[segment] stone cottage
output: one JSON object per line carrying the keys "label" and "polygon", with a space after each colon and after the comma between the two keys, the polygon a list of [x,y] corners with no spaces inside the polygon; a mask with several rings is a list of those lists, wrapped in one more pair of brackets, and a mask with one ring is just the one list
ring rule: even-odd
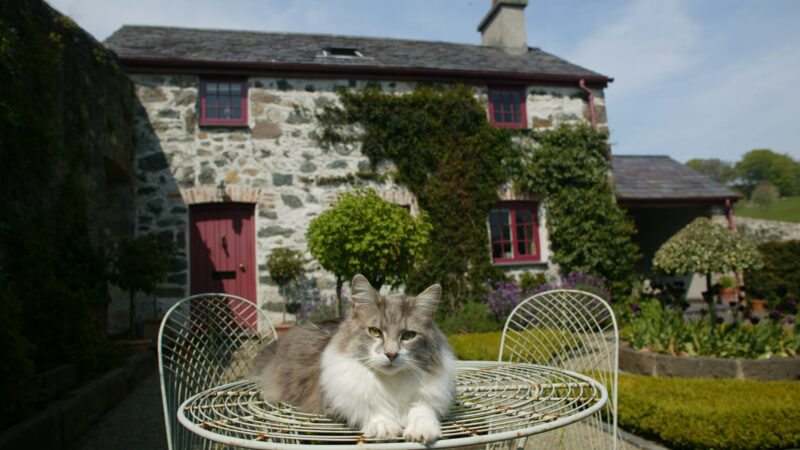
{"label": "stone cottage", "polygon": [[[247,297],[267,306],[282,300],[264,265],[268,255],[276,246],[306,250],[304,234],[310,221],[333,203],[339,193],[352,187],[342,181],[369,165],[357,146],[339,145],[328,148],[318,144],[319,125],[315,116],[323,107],[337,101],[336,89],[359,89],[377,84],[384,92],[409,93],[420,83],[466,83],[486,105],[487,115],[496,127],[542,129],[565,123],[587,122],[599,129],[607,129],[604,89],[612,79],[527,45],[523,12],[528,0],[496,0],[479,26],[483,45],[376,38],[195,29],[146,26],[123,26],[104,43],[116,53],[135,85],[140,106],[135,122],[137,137],[136,182],[136,233],[155,233],[175,239],[180,247],[167,281],[158,290],[161,314],[174,300],[197,292],[222,291]],[[508,190],[487,219],[487,232],[492,234],[492,259],[510,270],[552,270],[542,198],[522,197]],[[300,284],[305,297],[333,292],[334,278],[313,261]],[[400,185],[362,181],[387,200],[416,209],[415,199]],[[499,230],[525,230],[524,236]]]}

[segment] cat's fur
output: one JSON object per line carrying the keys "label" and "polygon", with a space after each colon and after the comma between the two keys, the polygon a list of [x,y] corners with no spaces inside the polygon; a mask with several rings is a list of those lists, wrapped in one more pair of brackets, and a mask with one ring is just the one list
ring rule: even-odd
{"label": "cat's fur", "polygon": [[405,440],[428,443],[441,436],[439,419],[446,414],[455,396],[455,376],[454,357],[446,340],[434,323],[433,317],[441,292],[439,285],[433,285],[417,296],[381,296],[362,275],[356,275],[352,282],[352,308],[345,320],[295,327],[281,340],[267,348],[259,357],[255,366],[263,385],[263,397],[269,401],[279,401],[294,405],[304,411],[336,417],[362,429],[365,436],[386,439],[403,435]]}

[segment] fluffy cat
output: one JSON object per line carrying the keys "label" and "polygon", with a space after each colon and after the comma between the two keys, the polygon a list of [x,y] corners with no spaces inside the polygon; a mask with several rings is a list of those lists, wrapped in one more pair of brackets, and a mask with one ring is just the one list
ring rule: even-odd
{"label": "fluffy cat", "polygon": [[352,309],[344,320],[295,327],[282,339],[266,348],[256,361],[255,369],[262,382],[264,399],[272,402],[281,401],[308,412],[328,415],[346,421],[349,425],[361,428],[365,436],[380,439],[392,439],[402,435],[405,440],[426,443],[432,442],[441,436],[440,420],[447,412],[455,396],[455,359],[446,340],[432,319],[441,294],[440,285],[433,285],[415,297],[399,295],[381,296],[362,275],[356,275],[351,283]]}

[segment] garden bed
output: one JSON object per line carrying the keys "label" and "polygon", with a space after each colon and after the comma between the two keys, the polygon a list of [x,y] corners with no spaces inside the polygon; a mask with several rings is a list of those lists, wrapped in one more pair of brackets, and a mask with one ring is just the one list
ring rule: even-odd
{"label": "garden bed", "polygon": [[731,359],[700,357],[676,356],[636,350],[624,345],[620,345],[619,362],[619,369],[632,374],[667,377],[696,378],[726,378],[744,380],[785,381],[793,381],[800,380],[800,358],[755,359]]}

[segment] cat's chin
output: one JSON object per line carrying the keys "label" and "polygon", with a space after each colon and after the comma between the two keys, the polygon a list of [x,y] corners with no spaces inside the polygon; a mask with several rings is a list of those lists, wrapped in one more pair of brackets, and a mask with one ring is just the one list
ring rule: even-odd
{"label": "cat's chin", "polygon": [[407,369],[407,364],[386,363],[388,364],[384,364],[373,367],[378,372],[387,375],[393,375],[403,371]]}

